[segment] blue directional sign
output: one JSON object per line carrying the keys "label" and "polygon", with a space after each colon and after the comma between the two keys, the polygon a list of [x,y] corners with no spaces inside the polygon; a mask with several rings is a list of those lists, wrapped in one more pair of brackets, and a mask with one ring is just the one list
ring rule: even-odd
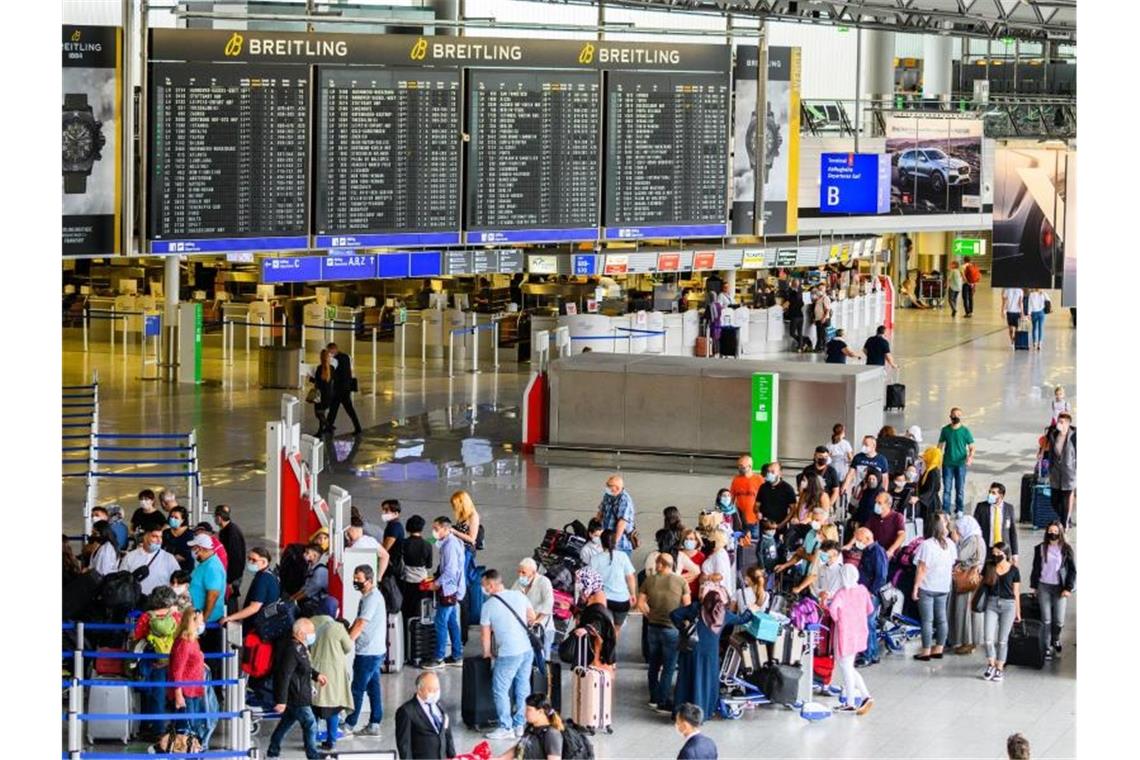
{"label": "blue directional sign", "polygon": [[573,272],[576,275],[593,275],[597,273],[597,256],[593,254],[574,254],[572,258]]}
{"label": "blue directional sign", "polygon": [[335,251],[330,251],[328,256],[324,257],[322,269],[322,279],[327,281],[344,280],[371,279],[377,277],[377,256],[373,254],[359,254],[351,252]]}
{"label": "blue directional sign", "polygon": [[[410,257],[408,253],[387,253],[378,255],[378,267],[377,276],[380,278],[403,278],[408,276]],[[439,255],[434,255],[437,260]]]}
{"label": "blue directional sign", "polygon": [[279,257],[265,259],[261,262],[262,274],[261,281],[266,284],[289,283],[315,281],[320,281],[322,272],[322,257]]}
{"label": "blue directional sign", "polygon": [[414,277],[427,277],[438,276],[442,274],[442,265],[441,256],[439,251],[427,251],[423,252],[414,252],[410,254],[410,266],[409,276]]}
{"label": "blue directional sign", "polygon": [[884,214],[890,211],[891,168],[889,154],[823,153],[821,157],[820,178],[820,209],[822,213],[868,214]]}

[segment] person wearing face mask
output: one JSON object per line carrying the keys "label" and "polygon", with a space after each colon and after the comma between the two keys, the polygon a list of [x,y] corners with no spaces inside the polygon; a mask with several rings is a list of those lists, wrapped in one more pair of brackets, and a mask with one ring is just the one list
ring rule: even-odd
{"label": "person wearing face mask", "polygon": [[680,631],[694,629],[697,641],[694,649],[680,652],[674,703],[679,705],[689,701],[698,705],[710,715],[716,710],[719,697],[719,675],[720,667],[719,648],[722,631],[726,627],[749,624],[753,616],[750,610],[736,615],[729,608],[729,600],[733,597],[720,584],[704,583],[701,587],[702,597],[670,612],[671,623]]}
{"label": "person wearing face mask", "polygon": [[174,556],[181,569],[187,572],[192,572],[194,564],[193,557],[189,545],[195,534],[190,529],[188,517],[185,509],[181,507],[176,507],[169,516],[164,516],[163,524],[165,528],[163,532],[162,548]]}
{"label": "person wearing face mask", "polygon": [[119,555],[109,523],[105,521],[100,521],[93,524],[88,538],[88,542],[84,549],[84,553],[89,559],[88,571],[96,573],[101,576],[109,575],[118,569],[119,561]]}
{"label": "person wearing face mask", "polygon": [[[942,450],[937,447],[929,447],[922,454],[920,459],[922,466],[920,475],[917,464],[907,467],[907,480],[917,487],[911,498],[917,500],[916,506],[924,520],[933,513],[943,511],[943,506],[941,498],[942,484]],[[910,480],[910,471],[913,466],[917,476],[917,482]]]}
{"label": "person wearing face mask", "polygon": [[824,447],[830,458],[828,462],[834,469],[841,486],[845,479],[854,453],[850,443],[846,438],[845,427],[842,423],[837,423],[833,426],[833,430],[830,440]]}
{"label": "person wearing face mask", "polygon": [[190,608],[191,604],[189,593],[190,573],[180,570],[173,573],[170,580],[170,586],[176,596],[176,603],[179,609],[185,609]]}
{"label": "person wearing face mask", "polygon": [[415,681],[416,691],[413,697],[399,707],[395,716],[396,748],[397,756],[403,760],[442,760],[456,756],[449,715],[439,701],[441,690],[438,676],[434,672],[420,672]]}
{"label": "person wearing face mask", "polygon": [[752,456],[742,455],[737,462],[737,474],[730,483],[731,497],[740,512],[744,527],[754,541],[759,540],[759,518],[756,507],[759,492],[764,482],[764,478],[754,472]]}
{"label": "person wearing face mask", "polygon": [[118,569],[133,572],[144,567],[148,568],[140,584],[141,592],[148,596],[156,587],[169,585],[171,575],[181,567],[173,555],[162,549],[162,529],[155,529],[142,534],[137,548],[123,556]]}
{"label": "person wearing face mask", "polygon": [[832,464],[832,457],[827,447],[822,445],[815,448],[813,462],[804,469],[798,479],[802,482],[808,478],[813,477],[822,480],[822,487],[830,505],[834,506],[838,504],[840,493],[841,479],[839,473]]}
{"label": "person wearing face mask", "polygon": [[132,514],[129,527],[132,534],[136,534],[141,531],[157,528],[161,530],[165,526],[167,517],[156,505],[156,499],[154,491],[150,489],[144,489],[138,493],[139,506]]}
{"label": "person wearing face mask", "polygon": [[242,622],[243,636],[252,630],[255,616],[266,606],[278,600],[281,594],[279,581],[276,575],[270,571],[271,555],[266,547],[256,546],[248,550],[243,570],[252,575],[252,581],[246,594],[244,606],[235,612],[227,615],[220,621],[222,625],[238,621]]}
{"label": "person wearing face mask", "polygon": [[316,744],[316,719],[312,709],[313,682],[322,687],[328,684],[328,678],[313,667],[309,651],[316,641],[315,628],[312,621],[302,617],[294,623],[290,639],[280,644],[276,654],[273,674],[274,690],[274,712],[281,713],[281,718],[270,738],[266,757],[271,758],[281,757],[281,743],[296,724],[301,724],[306,760],[318,760],[323,757]]}
{"label": "person wearing face mask", "polygon": [[892,559],[906,540],[906,530],[905,521],[902,514],[893,510],[891,495],[886,492],[880,492],[876,497],[872,515],[862,525],[870,530],[877,543],[883,547],[886,552],[888,559]]}
{"label": "person wearing face mask", "polygon": [[307,568],[303,587],[290,597],[298,604],[298,611],[300,615],[306,617],[323,613],[335,613],[335,598],[332,602],[334,606],[330,611],[325,601],[329,599],[329,572],[327,564],[320,562],[321,552],[319,546],[312,543],[305,547],[303,555]]}
{"label": "person wearing face mask", "polygon": [[404,525],[400,522],[401,506],[397,499],[387,499],[381,502],[381,520],[384,527],[382,537],[381,544],[389,553],[391,558],[390,564],[395,566],[402,557],[401,548],[406,536]]}
{"label": "person wearing face mask", "polygon": [[776,524],[765,519],[761,526],[761,536],[756,548],[756,558],[757,564],[762,566],[765,572],[770,575],[775,571],[775,567],[782,561],[783,547],[776,537],[777,529]]}
{"label": "person wearing face mask", "polygon": [[215,508],[214,514],[215,522],[218,528],[217,538],[225,549],[226,557],[234,557],[234,563],[227,563],[227,610],[231,612],[236,611],[240,597],[240,588],[245,569],[241,560],[246,554],[246,543],[244,535],[239,526],[233,522],[230,509],[227,505],[221,504]]}
{"label": "person wearing face mask", "polygon": [[593,558],[602,553],[601,536],[603,530],[601,521],[596,518],[592,518],[589,522],[587,527],[588,533],[588,542],[579,550],[579,558],[584,566],[588,566]]}
{"label": "person wearing face mask", "polygon": [[[102,521],[107,522],[112,533],[117,550],[121,552],[126,551],[129,539],[128,528],[122,521],[120,512],[115,516],[104,507],[96,506],[91,509],[91,518],[92,524]],[[112,509],[118,511],[117,506]]]}
{"label": "person wearing face mask", "polygon": [[953,542],[949,539],[947,525],[943,519],[935,519],[932,524],[932,533],[929,539],[923,541],[915,557],[916,573],[912,598],[919,603],[922,633],[922,650],[913,657],[921,662],[933,659],[941,659],[949,631],[947,605],[952,588],[952,573],[957,553]]}
{"label": "person wearing face mask", "polygon": [[1073,550],[1064,537],[1064,527],[1060,521],[1053,521],[1046,528],[1044,541],[1035,548],[1030,584],[1036,595],[1040,606],[1042,623],[1050,631],[1050,645],[1046,651],[1046,658],[1051,659],[1062,651],[1061,636],[1066,614],[1067,601],[1074,591],[1077,570]]}
{"label": "person wearing face mask", "polygon": [[844,566],[842,551],[839,543],[833,540],[825,540],[820,545],[818,555],[816,559],[818,568],[817,577],[812,587],[812,593],[821,605],[826,605],[827,601],[842,587],[842,570]]}
{"label": "person wearing face mask", "polygon": [[862,652],[866,660],[873,662],[874,658],[867,645],[876,639],[874,623],[876,612],[875,594],[870,594],[860,581],[858,572],[852,565],[844,565],[841,570],[841,587],[833,596],[828,606],[828,611],[833,623],[832,641],[836,667],[842,675],[843,684],[842,703],[838,710],[864,716],[873,706],[873,699],[862,677],[855,668],[856,657]]}
{"label": "person wearing face mask", "polygon": [[1019,546],[1016,517],[1013,505],[1004,501],[1006,490],[1003,484],[994,481],[990,487],[985,501],[977,504],[973,515],[981,529],[987,547],[992,547],[998,543],[1008,544],[1010,559],[1014,565],[1018,564]]}
{"label": "person wearing face mask", "polygon": [[[968,655],[973,653],[976,647],[982,640],[982,616],[971,609],[973,591],[956,591],[952,592],[950,607],[950,632],[949,643],[955,655]],[[980,527],[975,519],[969,515],[963,515],[956,520],[952,537],[957,543],[957,554],[956,569],[961,572],[974,571],[979,575],[984,564],[986,555],[986,548]]]}
{"label": "person wearing face mask", "polygon": [[595,516],[601,523],[603,528],[614,532],[616,548],[631,557],[634,548],[631,537],[635,530],[635,508],[631,495],[625,490],[623,477],[615,474],[608,477],[602,500]]}
{"label": "person wearing face mask", "polygon": [[961,514],[964,510],[964,499],[968,467],[972,466],[975,454],[975,442],[971,432],[962,422],[963,414],[961,408],[955,407],[950,410],[950,423],[941,429],[938,445],[943,451],[943,486],[942,501],[944,509],[948,511],[951,503],[951,491],[955,492],[954,511]]}
{"label": "person wearing face mask", "polygon": [[[182,616],[175,633],[169,659],[168,678],[169,682],[203,681],[205,661],[199,639],[205,631],[205,617],[201,610],[187,610]],[[167,697],[176,710],[191,713],[204,713],[205,686],[191,686],[177,686],[169,688]],[[199,718],[175,721],[175,729],[191,731],[200,738],[206,736],[206,721]]]}
{"label": "person wearing face mask", "polygon": [[353,586],[361,595],[356,618],[349,629],[348,635],[355,643],[355,657],[353,661],[352,695],[353,711],[346,717],[345,736],[355,732],[363,710],[363,702],[366,692],[370,703],[370,713],[367,727],[360,731],[360,735],[379,737],[383,712],[380,673],[387,646],[387,619],[385,602],[375,583],[375,571],[371,565],[363,564],[356,567],[353,574]]}
{"label": "person wearing face mask", "polygon": [[877,620],[881,602],[879,592],[887,582],[889,563],[886,552],[866,527],[860,527],[855,531],[852,542],[847,549],[854,550],[851,556],[858,555],[859,582],[869,592],[874,611],[868,617],[868,636],[866,648],[862,655],[864,664],[875,664],[879,661]]}
{"label": "person wearing face mask", "polygon": [[862,483],[854,515],[855,524],[864,525],[875,513],[875,505],[880,495],[886,493],[882,479],[882,474],[876,469],[868,468],[868,471]]}
{"label": "person wearing face mask", "polygon": [[1009,637],[1013,624],[1021,620],[1020,599],[1021,578],[1019,570],[1010,560],[1009,546],[1004,541],[998,541],[990,548],[981,586],[978,592],[984,615],[983,625],[987,667],[983,675],[983,680],[999,682],[1003,680]]}
{"label": "person wearing face mask", "polygon": [[[158,586],[146,597],[145,604],[147,610],[140,615],[130,636],[132,648],[143,643],[143,651],[158,654],[169,654],[173,646],[178,626],[182,616],[176,604],[177,598],[170,586]],[[150,682],[164,682],[168,680],[169,659],[145,659],[138,662],[138,675],[140,680]],[[166,713],[166,688],[141,688],[141,711],[144,715]],[[140,727],[139,738],[146,740],[158,739],[166,721],[144,721]]]}
{"label": "person wearing face mask", "polygon": [[315,630],[316,639],[311,648],[311,659],[312,667],[326,676],[327,682],[316,689],[312,702],[315,719],[326,721],[326,739],[320,746],[321,750],[334,751],[339,728],[341,711],[351,712],[353,708],[353,698],[349,681],[349,658],[354,648],[348,629],[347,621],[335,619],[324,614],[310,618]]}
{"label": "person wearing face mask", "polygon": [[779,462],[771,462],[762,471],[765,481],[759,490],[758,495],[759,512],[763,519],[773,522],[777,525],[777,533],[781,532],[793,516],[793,508],[797,501],[797,494],[795,488],[781,479],[782,468]]}
{"label": "person wearing face mask", "polygon": [[[210,535],[198,534],[190,541],[190,550],[197,562],[190,576],[189,592],[193,608],[201,612],[206,623],[218,623],[225,614],[224,599],[226,584],[226,570],[218,556]],[[222,643],[220,627],[213,627],[200,637],[202,648],[209,652],[220,652]],[[221,677],[221,660],[210,660],[210,668],[215,677]]]}
{"label": "person wearing face mask", "polygon": [[[450,517],[440,516],[433,521],[432,532],[439,555],[439,564],[433,586],[436,596],[435,626],[436,634],[436,649],[434,659],[423,663],[421,667],[426,670],[440,669],[447,665],[462,667],[462,647],[459,620],[459,605],[467,593],[465,568],[466,551],[461,540],[452,534]],[[450,641],[451,655],[445,658]]]}
{"label": "person wearing face mask", "polygon": [[1049,472],[1052,506],[1064,527],[1068,528],[1075,495],[1077,463],[1077,453],[1076,428],[1072,424],[1071,413],[1061,412],[1057,417],[1056,423],[1046,435],[1046,458],[1049,463]]}
{"label": "person wearing face mask", "polygon": [[646,616],[645,623],[647,627],[647,650],[649,702],[659,713],[672,714],[673,679],[677,661],[678,632],[669,617],[673,610],[691,603],[691,596],[688,584],[673,571],[672,555],[661,553],[656,558],[655,573],[646,578],[638,595],[638,609]]}
{"label": "person wearing face mask", "polygon": [[[867,435],[862,438],[861,449],[853,458],[842,487],[846,493],[855,483],[865,481],[867,475],[872,471],[880,475],[889,472],[889,464],[886,459],[877,449],[877,440],[875,436]],[[858,497],[860,493],[853,494]]]}
{"label": "person wearing face mask", "polygon": [[[688,529],[683,533],[681,549],[678,555],[678,565],[682,567],[681,573],[682,577],[688,584],[692,595],[696,595],[700,576],[700,567],[705,559],[702,540],[698,531],[694,529]],[[685,562],[686,558],[689,565],[695,566],[696,572],[694,573],[691,568],[685,569]]]}
{"label": "person wearing face mask", "polygon": [[553,617],[554,600],[552,583],[546,576],[538,574],[536,561],[528,557],[519,562],[517,579],[511,590],[520,591],[527,598],[535,612],[535,623],[543,625],[544,637],[543,649],[544,659],[542,663],[536,663],[545,673],[545,658],[551,651],[554,636]]}
{"label": "person wearing face mask", "polygon": [[[729,534],[730,538],[737,533],[744,534],[740,540],[750,542],[750,534],[746,531],[742,517],[733,500],[729,489],[723,488],[718,490],[714,505],[715,511],[722,516],[724,528]],[[730,554],[735,562],[736,539],[731,539],[730,544]]]}

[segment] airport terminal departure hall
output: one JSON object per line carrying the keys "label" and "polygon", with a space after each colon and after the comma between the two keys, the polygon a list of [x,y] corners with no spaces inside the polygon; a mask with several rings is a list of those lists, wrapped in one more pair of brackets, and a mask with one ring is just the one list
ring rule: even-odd
{"label": "airport terminal departure hall", "polygon": [[807,1],[523,0],[63,0],[62,57],[62,752],[65,759],[196,758],[1067,758],[1076,756],[1077,576],[1076,0]]}

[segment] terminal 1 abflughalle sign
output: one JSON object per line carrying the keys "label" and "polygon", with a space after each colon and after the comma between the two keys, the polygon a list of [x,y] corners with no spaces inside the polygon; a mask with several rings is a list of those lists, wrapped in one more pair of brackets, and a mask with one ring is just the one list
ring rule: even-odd
{"label": "terminal 1 abflughalle sign", "polygon": [[825,213],[868,214],[884,214],[890,212],[891,190],[891,168],[890,157],[885,154],[833,153],[822,153],[821,157],[820,176],[820,211]]}

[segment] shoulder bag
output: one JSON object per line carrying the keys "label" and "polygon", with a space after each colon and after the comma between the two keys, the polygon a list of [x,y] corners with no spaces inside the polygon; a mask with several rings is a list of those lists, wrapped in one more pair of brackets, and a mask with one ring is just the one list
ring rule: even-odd
{"label": "shoulder bag", "polygon": [[971,603],[971,610],[976,613],[984,613],[988,601],[989,589],[983,584],[980,583],[972,598]]}
{"label": "shoulder bag", "polygon": [[527,637],[537,659],[546,660],[543,654],[544,650],[545,632],[541,624],[528,625],[509,604],[508,604],[497,594],[492,594],[489,598],[497,600],[510,611],[512,615],[526,631]]}
{"label": "shoulder bag", "polygon": [[964,593],[977,591],[981,584],[981,576],[980,572],[976,566],[967,566],[959,562],[954,565],[952,573],[953,588],[956,593]]}
{"label": "shoulder bag", "polygon": [[690,653],[695,651],[699,642],[699,635],[697,632],[697,624],[696,620],[683,622],[679,630],[678,648],[680,652],[685,652]]}

